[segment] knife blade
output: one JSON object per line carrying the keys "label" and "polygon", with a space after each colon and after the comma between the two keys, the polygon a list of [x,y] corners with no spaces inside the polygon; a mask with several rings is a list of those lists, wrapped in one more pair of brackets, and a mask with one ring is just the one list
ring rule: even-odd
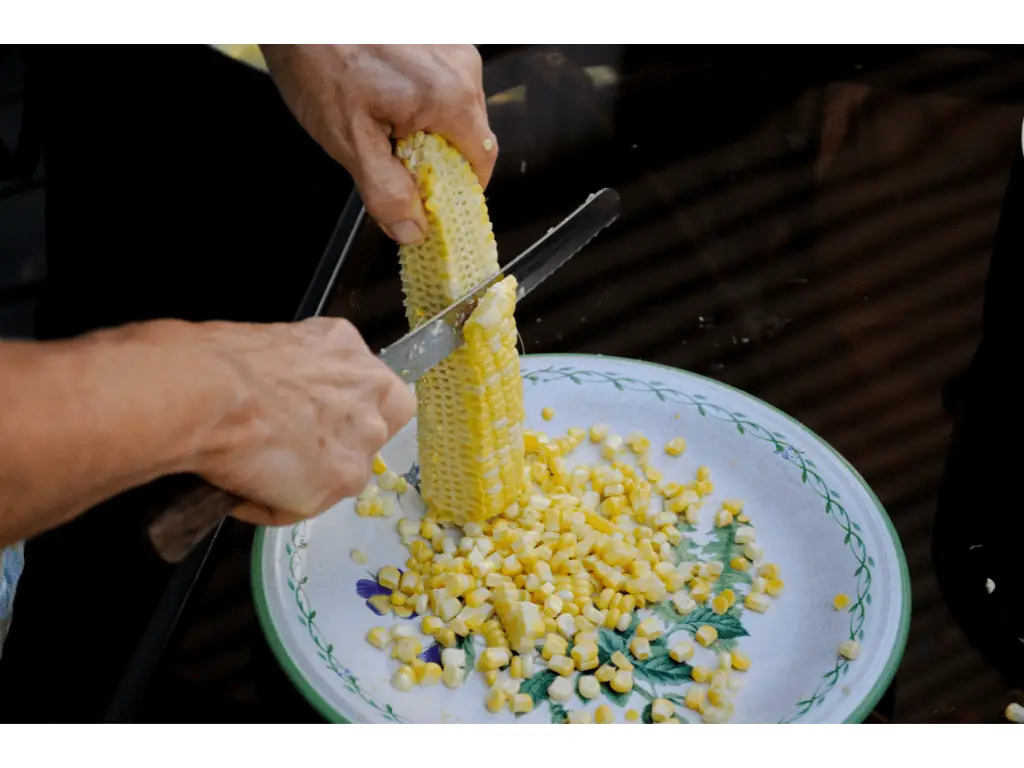
{"label": "knife blade", "polygon": [[[413,383],[428,370],[446,358],[463,344],[462,328],[480,298],[490,286],[511,274],[518,280],[517,299],[524,297],[564,264],[618,217],[621,201],[613,189],[603,189],[589,196],[584,203],[492,278],[474,288],[449,307],[383,351],[380,359],[408,383]],[[159,511],[148,527],[148,536],[160,558],[169,563],[178,563],[244,500],[204,482],[190,485],[171,505]]]}
{"label": "knife blade", "polygon": [[615,190],[606,188],[589,196],[587,200],[541,238],[508,264],[496,275],[470,290],[450,306],[382,351],[379,358],[407,383],[414,383],[426,372],[452,354],[463,342],[463,326],[480,299],[490,286],[511,275],[518,282],[517,301],[523,298],[561,267],[604,229],[616,220],[620,211],[620,198]]}

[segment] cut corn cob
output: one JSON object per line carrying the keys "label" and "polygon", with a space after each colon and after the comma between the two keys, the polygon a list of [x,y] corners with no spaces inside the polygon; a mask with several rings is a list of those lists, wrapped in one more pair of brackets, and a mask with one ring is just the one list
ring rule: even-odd
{"label": "cut corn cob", "polygon": [[[422,377],[416,385],[421,492],[429,511],[440,521],[477,522],[497,516],[518,498],[523,478],[523,400],[514,315],[516,283],[511,277],[492,286],[464,325],[465,345]],[[471,289],[500,272],[496,246],[482,190],[468,162],[440,136],[419,133],[398,143],[397,153],[413,175],[422,198],[429,226],[424,243],[400,248],[401,274],[408,322],[412,328],[441,311]]]}

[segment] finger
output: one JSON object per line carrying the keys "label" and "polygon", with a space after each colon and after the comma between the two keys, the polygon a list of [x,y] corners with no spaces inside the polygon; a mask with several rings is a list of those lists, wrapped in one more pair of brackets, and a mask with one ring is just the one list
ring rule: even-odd
{"label": "finger", "polygon": [[444,136],[470,163],[482,187],[486,189],[492,176],[498,154],[498,140],[490,129],[484,103],[481,99],[475,104],[457,112],[440,115],[427,130]]}
{"label": "finger", "polygon": [[427,230],[427,221],[414,180],[406,167],[392,153],[392,147],[387,131],[370,116],[360,116],[352,128],[355,157],[350,170],[368,213],[393,240],[406,245],[421,242]]}
{"label": "finger", "polygon": [[410,421],[415,413],[416,407],[415,397],[410,388],[398,377],[386,371],[390,378],[390,382],[380,402],[380,413],[387,427],[388,440]]}
{"label": "finger", "polygon": [[254,525],[273,526],[284,526],[293,525],[305,519],[303,516],[271,509],[265,506],[250,502],[245,502],[236,506],[231,512],[231,516],[239,520]]}

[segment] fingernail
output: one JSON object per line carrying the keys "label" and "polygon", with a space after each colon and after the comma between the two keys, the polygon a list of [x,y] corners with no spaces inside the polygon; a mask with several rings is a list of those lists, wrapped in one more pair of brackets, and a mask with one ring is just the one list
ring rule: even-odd
{"label": "fingernail", "polygon": [[416,244],[422,241],[423,237],[423,232],[415,222],[411,220],[404,220],[390,226],[391,233],[396,241],[404,245],[409,245]]}

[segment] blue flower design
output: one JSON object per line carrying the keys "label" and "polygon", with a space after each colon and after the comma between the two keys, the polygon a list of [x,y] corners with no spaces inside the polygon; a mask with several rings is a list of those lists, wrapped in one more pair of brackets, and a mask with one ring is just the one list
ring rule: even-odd
{"label": "blue flower design", "polygon": [[[359,579],[356,584],[356,591],[359,597],[366,601],[366,606],[378,616],[382,616],[386,613],[379,611],[369,599],[378,596],[390,596],[393,590],[382,585],[374,577],[369,579]],[[417,618],[418,614],[414,611],[411,615],[405,618],[409,620]],[[398,569],[400,575],[404,572],[400,569]]]}
{"label": "blue flower design", "polygon": [[430,663],[432,662],[441,665],[441,655],[442,645],[435,643],[418,655],[418,658],[425,662]]}

